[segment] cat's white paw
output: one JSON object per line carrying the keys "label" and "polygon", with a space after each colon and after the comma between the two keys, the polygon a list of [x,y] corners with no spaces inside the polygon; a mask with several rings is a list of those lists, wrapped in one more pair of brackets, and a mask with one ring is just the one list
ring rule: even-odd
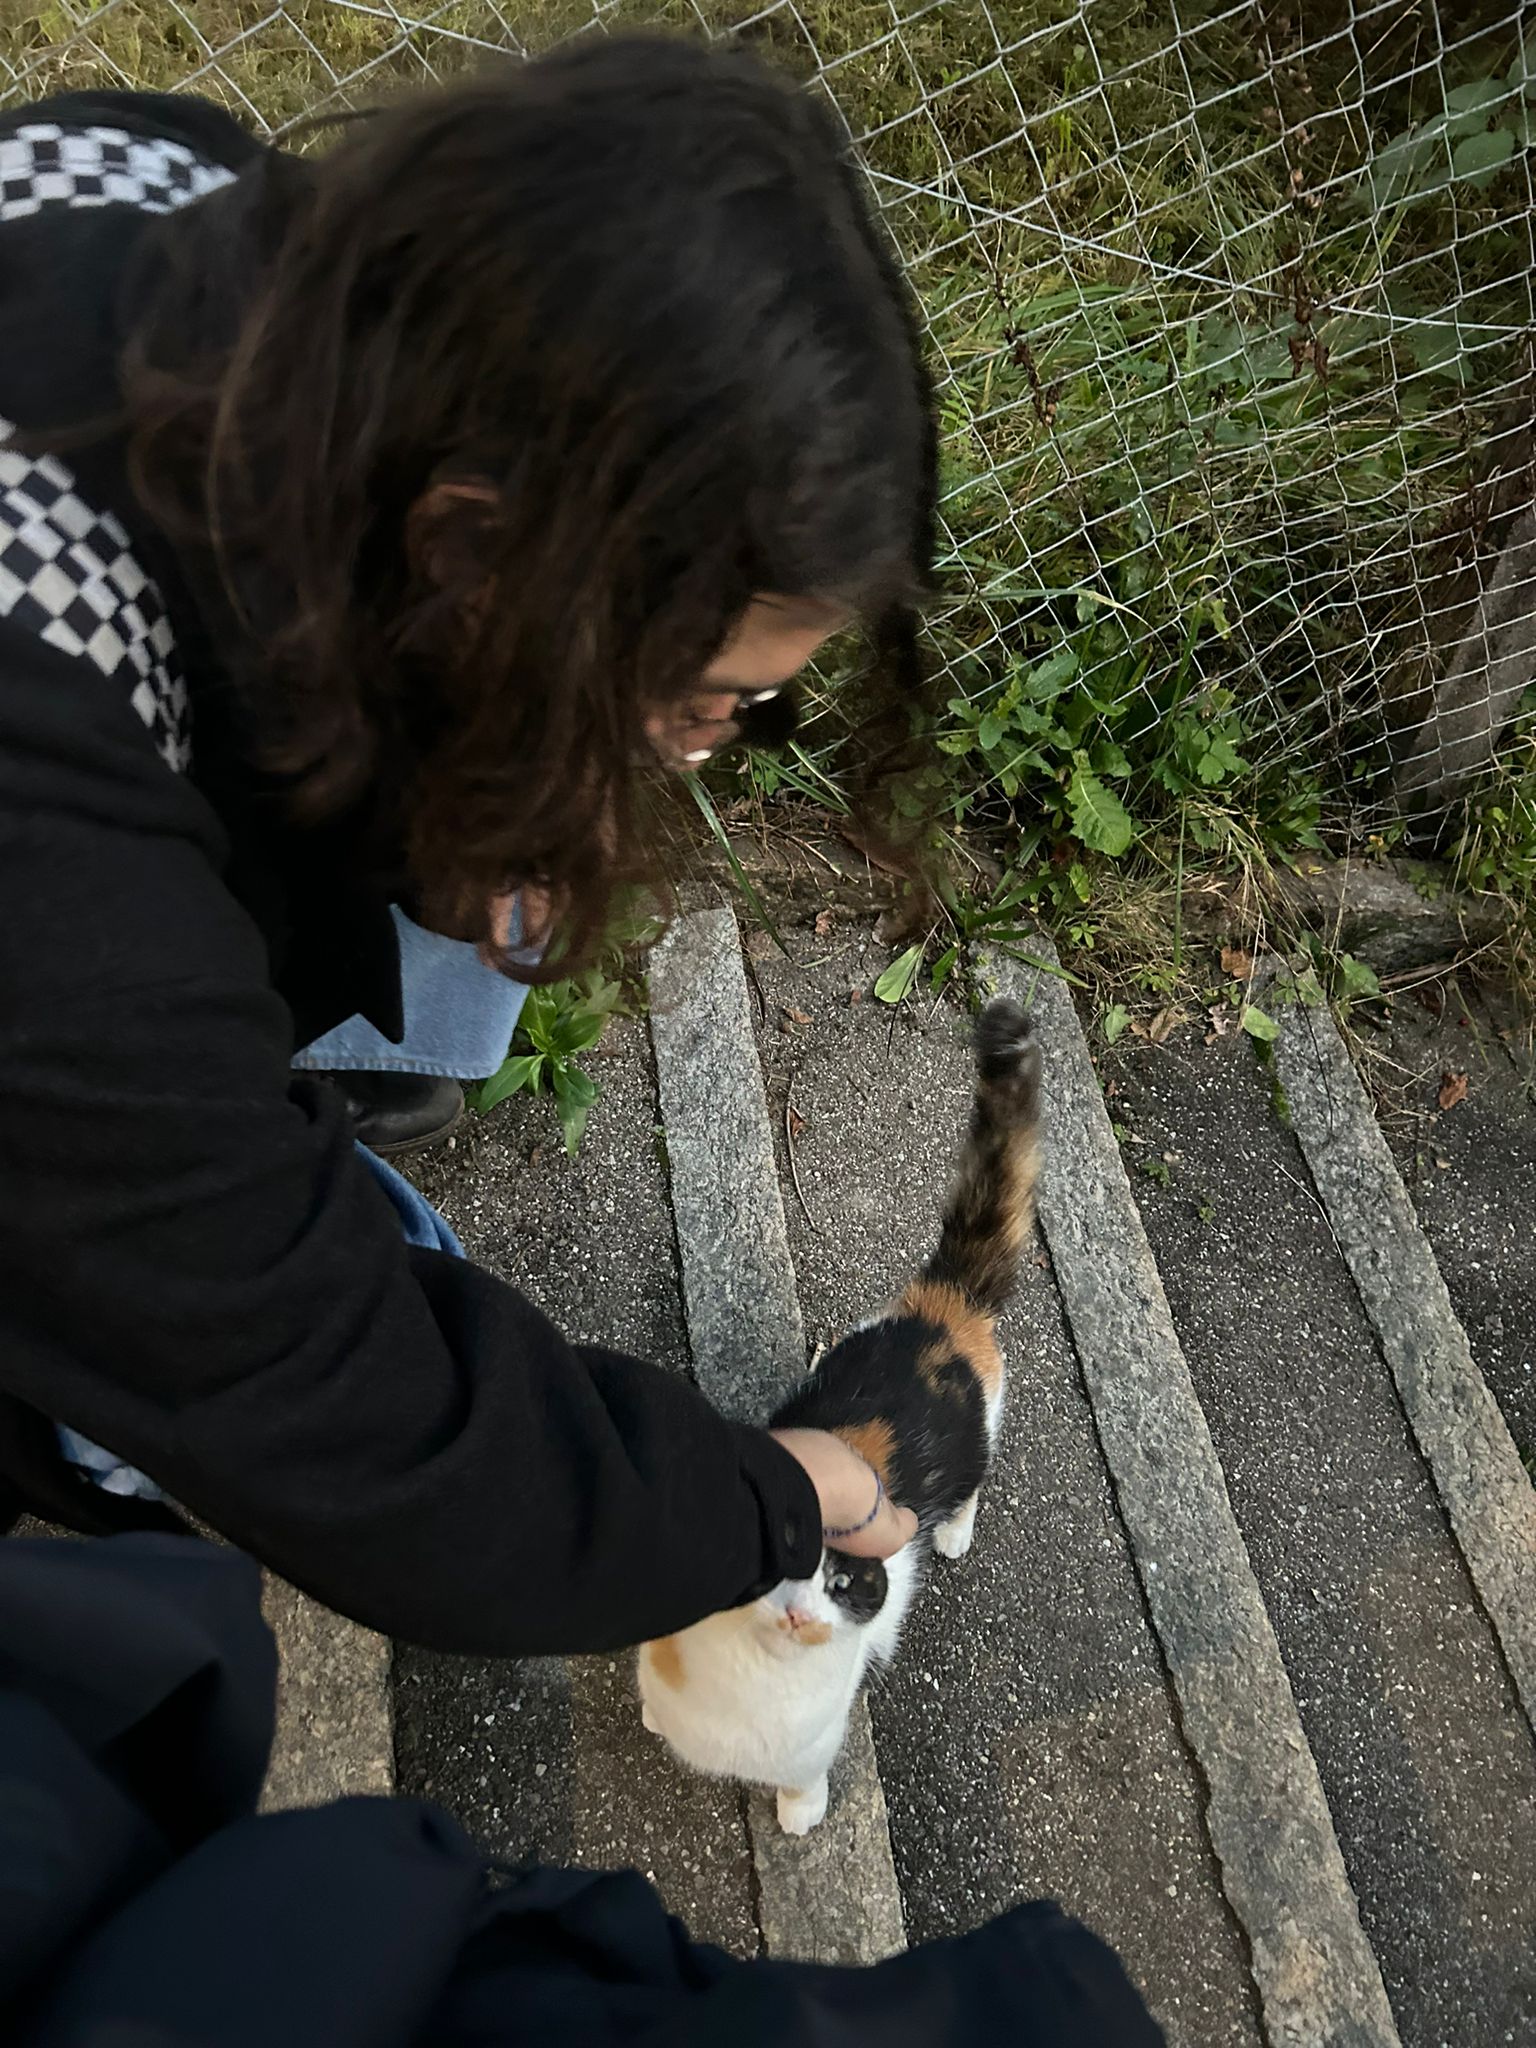
{"label": "cat's white paw", "polygon": [[641,1705],[641,1713],[642,1725],[647,1732],[656,1736],[661,1736],[662,1732],[651,1711],[649,1704],[642,1700]]}
{"label": "cat's white paw", "polygon": [[973,1495],[951,1519],[937,1528],[934,1533],[934,1547],[939,1554],[951,1560],[964,1557],[972,1546],[977,1508],[977,1496]]}
{"label": "cat's white paw", "polygon": [[825,1776],[805,1790],[779,1789],[777,1796],[777,1816],[782,1832],[795,1836],[805,1836],[825,1817],[828,1800],[828,1781]]}

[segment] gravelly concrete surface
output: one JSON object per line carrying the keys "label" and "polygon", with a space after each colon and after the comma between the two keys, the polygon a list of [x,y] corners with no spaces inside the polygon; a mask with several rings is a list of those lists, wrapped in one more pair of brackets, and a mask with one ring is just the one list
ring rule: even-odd
{"label": "gravelly concrete surface", "polygon": [[[628,1658],[510,1661],[455,1659],[401,1648],[395,1661],[399,1789],[437,1798],[498,1856],[640,1869],[656,1879],[668,1903],[701,1936],[749,1955],[758,1947],[742,1804],[737,1791],[685,1775],[641,1728]],[[574,1338],[616,1346],[682,1370],[687,1360],[645,1027],[639,1020],[618,1020],[592,1065],[602,1087],[578,1161],[566,1160],[551,1106],[517,1097],[483,1122],[468,1118],[453,1152],[425,1156],[412,1175],[458,1230],[472,1256],[521,1287]]]}
{"label": "gravelly concrete surface", "polygon": [[339,1797],[387,1794],[393,1789],[391,1647],[388,1640],[328,1610],[269,1573],[263,1579],[262,1608],[279,1648],[280,1664],[273,1746],[261,1803],[270,1810],[317,1805]]}
{"label": "gravelly concrete surface", "polygon": [[[971,1558],[953,1567],[939,1560],[894,1668],[871,1701],[910,1936],[917,1940],[969,1927],[1024,1897],[1052,1894],[1118,1946],[1177,2044],[1251,2043],[1259,2039],[1239,1937],[1222,1902],[1204,1837],[1198,1786],[1177,1727],[1042,1250],[1006,1329],[1011,1374],[1010,1417]],[[963,1015],[946,1005],[927,1019],[848,1001],[850,988],[867,989],[889,956],[851,935],[821,940],[796,932],[789,941],[804,965],[795,969],[762,944],[748,944],[763,1004],[763,1043],[782,1149],[785,1099],[805,1121],[793,1144],[804,1207],[785,1168],[788,1220],[809,1336],[829,1341],[895,1291],[931,1244],[945,1177],[969,1102],[969,1059]]]}
{"label": "gravelly concrete surface", "polygon": [[[1530,1024],[1501,1004],[1463,995],[1455,984],[1438,984],[1394,1001],[1384,1042],[1362,1033],[1367,1050],[1383,1050],[1392,1063],[1375,1071],[1382,1086],[1382,1124],[1480,1368],[1527,1460],[1536,1460],[1536,1056],[1530,1047]],[[1468,1075],[1466,1099],[1449,1110],[1439,1109],[1440,1080],[1448,1072]]]}
{"label": "gravelly concrete surface", "polygon": [[[757,1421],[767,1418],[803,1375],[806,1344],[770,1122],[756,1050],[752,1001],[736,918],[729,908],[698,912],[675,925],[651,960],[651,1041],[670,1172],[672,1210],[693,1370],[700,1386],[724,1411]],[[775,1801],[756,1789],[746,1804],[760,1934],[769,1956],[830,1963],[872,1963],[898,1952],[905,1943],[902,1907],[866,1704],[860,1699],[852,1708],[825,1818],[807,1839],[788,1839],[778,1827]]]}
{"label": "gravelly concrete surface", "polygon": [[1204,1778],[1206,1828],[1221,1870],[1224,1893],[1248,1941],[1251,1971],[1270,2048],[1311,2048],[1348,2041],[1350,2048],[1402,2048],[1377,1962],[1367,1942],[1315,1761],[1306,1743],[1290,1684],[1136,1205],[1090,1048],[1067,985],[1017,962],[993,956],[982,964],[986,982],[1027,996],[1037,1008],[1053,1080],[1038,1204],[1042,1228],[1115,1494],[1190,1750]]}
{"label": "gravelly concrete surface", "polygon": [[1294,1144],[1270,1107],[1270,1084],[1245,1042],[1204,1047],[1191,1031],[1162,1047],[1118,1053],[1103,1064],[1115,1085],[1111,1112],[1134,1136],[1125,1144],[1143,1217],[1331,1804],[1341,1845],[1407,2048],[1469,2047],[1528,2040],[1536,2020],[1536,1753]]}
{"label": "gravelly concrete surface", "polygon": [[1475,1360],[1435,1258],[1334,1019],[1325,1007],[1286,1004],[1272,1051],[1292,1127],[1333,1234],[1374,1332],[1403,1410],[1528,1723],[1536,1730],[1536,1491]]}

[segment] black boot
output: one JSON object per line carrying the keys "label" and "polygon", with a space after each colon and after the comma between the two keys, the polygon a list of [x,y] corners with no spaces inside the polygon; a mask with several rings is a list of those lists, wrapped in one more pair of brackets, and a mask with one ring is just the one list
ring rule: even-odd
{"label": "black boot", "polygon": [[348,1071],[324,1076],[344,1095],[358,1141],[383,1157],[422,1150],[442,1141],[454,1130],[464,1111],[464,1095],[458,1080],[403,1072],[376,1072]]}

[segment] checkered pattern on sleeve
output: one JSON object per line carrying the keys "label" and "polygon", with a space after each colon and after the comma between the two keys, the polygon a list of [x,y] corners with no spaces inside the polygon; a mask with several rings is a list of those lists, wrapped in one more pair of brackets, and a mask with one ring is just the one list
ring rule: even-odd
{"label": "checkered pattern on sleeve", "polygon": [[[51,454],[33,458],[5,446],[13,429],[0,417],[0,618],[11,620],[71,657],[91,662],[110,681],[126,688],[131,704],[169,768],[182,773],[190,762],[190,710],[168,616],[158,589],[135,561],[126,531],[114,515],[98,513],[81,497],[68,467]],[[233,174],[170,139],[141,138],[104,125],[70,129],[41,120],[22,124],[0,140],[0,224],[55,207],[72,208],[124,203],[152,213],[167,213],[230,181]]]}
{"label": "checkered pattern on sleeve", "polygon": [[22,124],[0,140],[0,223],[36,213],[49,206],[92,207],[122,202],[153,213],[166,213],[232,180],[233,172],[200,159],[185,145],[168,139],[139,137],[104,125],[67,129],[55,123],[39,121]]}
{"label": "checkered pattern on sleeve", "polygon": [[[169,621],[157,588],[135,561],[126,531],[113,515],[97,513],[79,496],[69,469],[51,454],[32,458],[0,445],[0,618],[9,619],[67,655],[91,662],[107,680],[127,688],[130,702],[168,766],[181,773],[190,763],[189,706]],[[12,430],[0,419],[1,445]]]}

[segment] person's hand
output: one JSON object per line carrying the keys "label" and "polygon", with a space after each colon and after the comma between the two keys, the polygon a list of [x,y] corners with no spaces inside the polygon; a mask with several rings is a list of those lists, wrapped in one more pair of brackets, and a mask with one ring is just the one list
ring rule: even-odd
{"label": "person's hand", "polygon": [[666,767],[683,771],[700,766],[736,739],[742,705],[779,694],[775,688],[759,692],[701,691],[692,695],[664,714],[655,714],[646,721],[647,736]]}
{"label": "person's hand", "polygon": [[[776,1441],[802,1465],[818,1494],[823,1526],[825,1530],[851,1530],[857,1532],[835,1538],[835,1547],[851,1555],[887,1559],[917,1534],[917,1516],[910,1510],[892,1503],[882,1490],[872,1467],[839,1437],[821,1430],[791,1428],[770,1431]],[[869,1520],[878,1497],[880,1507]]]}
{"label": "person's hand", "polygon": [[[492,942],[495,948],[506,949],[510,942],[512,915],[521,906],[520,947],[539,952],[546,947],[552,934],[555,917],[555,903],[550,891],[530,885],[520,890],[494,895],[490,900],[490,915]],[[491,947],[482,944],[479,950],[480,959],[490,967],[498,964]]]}

